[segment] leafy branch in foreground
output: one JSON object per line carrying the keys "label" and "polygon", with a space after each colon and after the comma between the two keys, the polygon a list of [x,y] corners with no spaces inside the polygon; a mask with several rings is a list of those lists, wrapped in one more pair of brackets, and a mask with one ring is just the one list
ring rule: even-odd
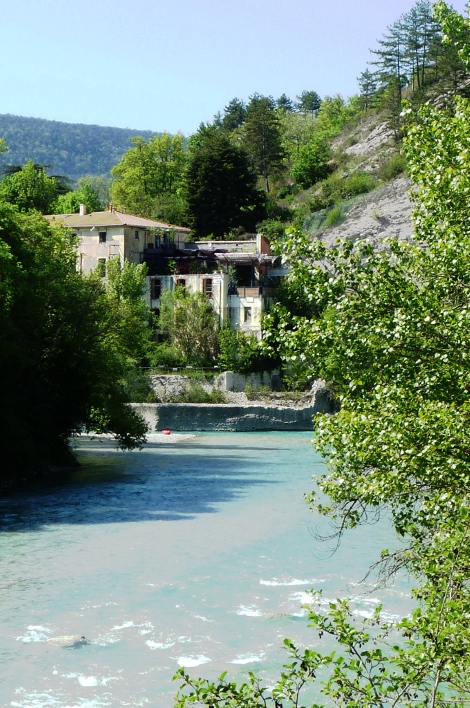
{"label": "leafy branch in foreground", "polygon": [[[327,460],[328,469],[308,499],[314,510],[332,519],[339,539],[344,531],[387,511],[399,536],[406,539],[407,549],[392,558],[384,551],[381,561],[392,569],[405,566],[419,584],[413,594],[417,605],[412,615],[391,626],[369,629],[379,615],[357,628],[344,601],[331,604],[328,618],[313,611],[309,616],[314,628],[330,635],[339,646],[339,654],[320,654],[312,650],[300,652],[288,642],[292,657],[272,690],[263,689],[255,676],[240,689],[232,684],[195,682],[182,673],[188,693],[179,697],[181,707],[192,702],[207,706],[264,706],[301,708],[325,695],[327,705],[355,707],[464,705],[470,702],[470,276],[470,221],[467,214],[470,189],[470,101],[458,97],[448,111],[425,104],[416,116],[408,106],[404,112],[406,134],[404,149],[415,188],[414,240],[410,244],[392,238],[379,246],[363,241],[340,241],[331,247],[292,228],[277,244],[290,266],[290,285],[310,306],[307,314],[278,305],[265,318],[267,353],[279,355],[298,378],[322,377],[334,392],[341,408],[335,416],[320,415],[315,418],[315,445]],[[454,12],[447,16],[442,4],[438,5],[445,31],[459,45],[464,27]],[[312,693],[306,688],[316,681]]]}

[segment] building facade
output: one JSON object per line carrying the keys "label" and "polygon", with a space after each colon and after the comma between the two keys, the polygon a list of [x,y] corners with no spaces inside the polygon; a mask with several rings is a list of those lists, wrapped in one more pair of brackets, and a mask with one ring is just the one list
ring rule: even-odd
{"label": "building facade", "polygon": [[190,293],[202,292],[209,298],[221,326],[228,323],[234,329],[253,334],[259,339],[262,335],[261,316],[275,295],[275,278],[269,275],[279,258],[270,254],[269,244],[260,233],[235,241],[189,241],[190,229],[176,226],[118,211],[111,206],[108,211],[87,213],[83,204],[78,214],[51,215],[46,217],[50,222],[62,224],[77,236],[78,267],[83,274],[98,269],[104,277],[109,259],[120,257],[122,264],[126,261],[138,264],[145,263],[148,270],[146,300],[153,311],[158,315],[163,292],[184,286]]}

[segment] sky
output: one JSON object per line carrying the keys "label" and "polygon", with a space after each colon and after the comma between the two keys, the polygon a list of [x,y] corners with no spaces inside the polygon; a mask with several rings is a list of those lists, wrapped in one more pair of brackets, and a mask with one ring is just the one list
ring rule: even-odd
{"label": "sky", "polygon": [[[196,0],[0,0],[2,39],[0,45],[0,112],[69,122],[105,125],[143,130],[193,133],[203,121],[208,121],[234,97],[246,100],[255,92],[277,98],[284,93],[294,100],[304,90],[314,90],[322,96],[339,93],[346,97],[357,92],[357,78],[371,58],[370,50],[393,22],[415,4],[413,0]],[[466,0],[453,0],[454,9],[463,13]]]}

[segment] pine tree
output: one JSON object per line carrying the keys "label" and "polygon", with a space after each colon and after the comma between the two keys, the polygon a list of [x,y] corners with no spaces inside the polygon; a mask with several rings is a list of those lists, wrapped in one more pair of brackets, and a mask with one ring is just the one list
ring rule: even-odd
{"label": "pine tree", "polygon": [[275,108],[274,100],[270,97],[265,97],[255,93],[250,99],[247,109],[244,129],[243,144],[249,155],[256,173],[264,178],[266,191],[269,192],[269,177],[279,172],[283,166],[283,161],[285,157],[285,151],[282,144],[282,127]]}
{"label": "pine tree", "polygon": [[376,74],[371,72],[368,68],[365,71],[361,73],[357,80],[360,88],[360,99],[362,107],[366,110],[374,105],[374,100],[378,87],[378,82]]}

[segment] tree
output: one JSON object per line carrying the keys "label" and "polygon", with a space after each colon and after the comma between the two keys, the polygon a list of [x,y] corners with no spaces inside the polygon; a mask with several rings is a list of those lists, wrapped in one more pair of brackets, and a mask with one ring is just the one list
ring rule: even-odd
{"label": "tree", "polygon": [[231,229],[241,226],[251,231],[263,215],[263,196],[256,187],[256,177],[251,167],[248,157],[243,148],[232,143],[229,137],[222,131],[215,128],[201,126],[198,135],[198,141],[191,151],[185,179],[184,195],[188,206],[188,221],[195,234],[201,236],[213,235],[219,239]]}
{"label": "tree", "polygon": [[8,147],[4,139],[2,138],[0,138],[0,155],[1,155],[8,151]]}
{"label": "tree", "polygon": [[366,110],[370,108],[374,105],[374,99],[377,92],[378,84],[376,75],[367,69],[358,76],[358,82],[360,90],[360,99],[362,107]]}
{"label": "tree", "polygon": [[3,178],[0,182],[0,200],[17,206],[20,211],[26,212],[34,209],[44,214],[52,213],[54,203],[59,193],[59,186],[57,178],[48,175],[44,166],[35,165],[31,159],[23,167],[19,167],[11,174]]}
{"label": "tree", "polygon": [[147,141],[138,137],[131,139],[133,146],[124,154],[119,163],[112,168],[111,172],[115,178],[111,186],[112,202],[118,207],[142,216],[173,220],[168,218],[183,212],[179,193],[187,159],[184,143],[184,137],[180,134],[172,136],[166,132]]}
{"label": "tree", "polygon": [[329,617],[314,610],[309,617],[315,629],[338,639],[341,655],[298,650],[286,639],[291,656],[278,682],[269,690],[252,673],[241,687],[225,680],[225,674],[215,683],[193,680],[183,670],[176,675],[185,683],[178,699],[181,707],[198,702],[206,706],[305,706],[300,693],[306,684],[318,679],[319,668],[330,667],[325,681],[320,684],[322,692],[337,705],[357,707],[465,705],[470,699],[470,632],[467,618],[470,610],[470,432],[470,227],[467,214],[470,183],[470,102],[458,98],[452,111],[440,111],[428,103],[415,114],[409,106],[405,113],[407,134],[404,147],[415,188],[415,235],[412,244],[390,238],[379,251],[366,241],[338,241],[332,248],[293,229],[279,245],[292,268],[290,281],[316,308],[306,315],[278,309],[277,329],[269,331],[269,315],[266,322],[265,346],[280,349],[283,359],[312,377],[325,377],[342,408],[335,416],[318,415],[315,420],[316,447],[328,459],[328,468],[309,502],[336,525],[338,538],[346,528],[373,521],[382,513],[388,513],[405,546],[393,555],[384,550],[378,564],[386,578],[405,565],[419,584],[414,591],[417,609],[394,626],[383,625],[378,611],[367,628],[355,626],[345,602],[330,603]]}
{"label": "tree", "polygon": [[76,190],[80,190],[84,185],[89,185],[97,194],[100,204],[100,210],[107,209],[111,202],[111,193],[110,189],[111,185],[111,178],[105,174],[99,175],[93,175],[89,174],[79,178],[76,183],[75,188]]}
{"label": "tree", "polygon": [[274,102],[272,98],[262,96],[255,93],[250,99],[246,112],[246,117],[243,130],[243,144],[249,154],[254,170],[264,178],[266,191],[269,192],[269,177],[282,171],[286,154],[282,144],[281,124],[274,106]]}
{"label": "tree", "polygon": [[321,99],[317,92],[304,90],[299,97],[297,96],[298,101],[296,107],[299,112],[306,113],[310,113],[312,117],[317,113],[321,105]]}
{"label": "tree", "polygon": [[77,213],[81,204],[85,204],[88,213],[102,210],[102,205],[97,192],[89,183],[82,182],[81,187],[75,190],[59,196],[53,208],[55,213],[66,214]]}
{"label": "tree", "polygon": [[293,112],[294,110],[294,105],[291,99],[284,93],[276,100],[276,106],[280,109],[284,111]]}
{"label": "tree", "polygon": [[212,363],[215,359],[218,347],[218,324],[216,316],[209,300],[203,293],[198,292],[191,294],[184,287],[178,286],[175,290],[163,292],[159,320],[160,330],[172,347],[177,357],[182,363],[197,366],[204,366]]}
{"label": "tree", "polygon": [[221,120],[221,126],[229,132],[231,132],[242,126],[246,116],[246,107],[243,101],[234,97],[224,109],[224,114]]}
{"label": "tree", "polygon": [[331,150],[327,140],[317,133],[312,138],[308,144],[300,147],[294,160],[291,170],[291,175],[302,188],[307,188],[326,177],[328,173],[328,161],[331,156]]}
{"label": "tree", "polygon": [[[27,475],[48,465],[69,463],[72,458],[69,446],[69,437],[84,427],[114,434],[121,447],[139,446],[144,438],[146,424],[128,405],[121,382],[128,369],[139,355],[150,332],[148,325],[149,313],[142,310],[143,299],[134,308],[127,293],[119,302],[96,274],[85,278],[76,269],[76,245],[72,236],[59,227],[51,228],[39,214],[23,214],[9,204],[1,203],[0,208],[0,370],[0,389],[2,393],[0,416],[1,444],[1,473],[4,479]],[[139,270],[140,293],[144,285],[143,272]]]}

